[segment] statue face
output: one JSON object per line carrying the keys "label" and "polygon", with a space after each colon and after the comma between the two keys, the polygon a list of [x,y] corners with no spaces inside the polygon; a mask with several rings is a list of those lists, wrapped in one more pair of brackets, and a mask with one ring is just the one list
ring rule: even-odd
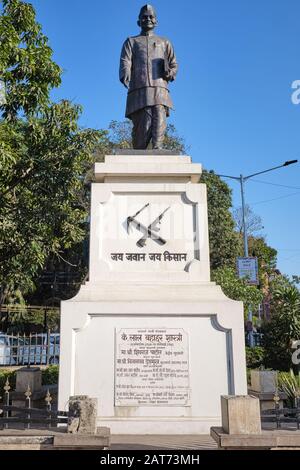
{"label": "statue face", "polygon": [[138,24],[144,32],[152,30],[155,28],[157,21],[156,16],[151,12],[145,12],[139,17]]}

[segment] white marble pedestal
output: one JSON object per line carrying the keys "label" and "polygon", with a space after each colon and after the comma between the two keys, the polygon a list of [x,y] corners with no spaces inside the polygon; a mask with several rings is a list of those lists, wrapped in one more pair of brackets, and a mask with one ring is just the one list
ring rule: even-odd
{"label": "white marble pedestal", "polygon": [[109,155],[103,163],[95,164],[95,182],[92,186],[89,282],[85,283],[75,297],[61,304],[61,347],[59,389],[59,409],[66,409],[71,395],[87,395],[98,399],[98,425],[108,426],[114,434],[181,434],[208,433],[211,426],[218,426],[221,421],[220,395],[247,394],[242,303],[228,299],[217,285],[210,281],[206,192],[206,186],[200,183],[201,165],[191,163],[190,157],[170,155],[137,155],[133,151],[133,155]]}

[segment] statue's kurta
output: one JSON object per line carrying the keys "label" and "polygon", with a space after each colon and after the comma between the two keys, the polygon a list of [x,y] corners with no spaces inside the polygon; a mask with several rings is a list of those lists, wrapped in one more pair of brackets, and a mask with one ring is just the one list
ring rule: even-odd
{"label": "statue's kurta", "polygon": [[[177,65],[173,47],[169,40],[153,34],[143,34],[133,37],[128,38],[124,43],[121,54],[120,67],[120,80],[122,81],[125,76],[130,77],[129,82],[126,84],[128,88],[128,95],[125,115],[128,117],[133,113],[147,106],[159,105],[163,105],[168,108],[173,108],[173,104],[168,89],[168,82],[174,80],[177,70]],[[168,80],[164,79],[166,72],[170,72]]]}

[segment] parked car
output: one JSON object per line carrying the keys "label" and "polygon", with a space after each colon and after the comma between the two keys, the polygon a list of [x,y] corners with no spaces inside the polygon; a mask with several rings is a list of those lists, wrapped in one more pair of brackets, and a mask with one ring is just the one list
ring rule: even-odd
{"label": "parked car", "polygon": [[0,332],[0,366],[5,365],[16,365],[17,363],[17,352],[15,346],[15,337]]}
{"label": "parked car", "polygon": [[38,334],[30,336],[25,338],[25,343],[19,347],[18,362],[20,364],[46,364],[47,362],[50,364],[59,364],[60,342],[60,333],[51,333],[49,337],[49,345],[48,342],[48,334]]}
{"label": "parked car", "polygon": [[59,363],[60,345],[60,334],[58,333],[51,333],[50,336],[50,348],[49,363],[52,364],[57,364]]}

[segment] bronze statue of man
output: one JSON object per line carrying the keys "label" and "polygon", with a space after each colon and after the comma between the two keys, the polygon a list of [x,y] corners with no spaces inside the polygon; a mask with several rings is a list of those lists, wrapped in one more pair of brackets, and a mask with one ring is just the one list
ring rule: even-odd
{"label": "bronze statue of man", "polygon": [[141,27],[141,32],[138,36],[130,37],[124,43],[121,54],[120,65],[120,80],[128,90],[126,109],[125,115],[133,122],[132,140],[134,149],[146,149],[151,140],[153,149],[161,149],[166,128],[166,118],[169,114],[169,109],[173,107],[168,88],[168,82],[174,81],[177,70],[177,65],[173,47],[169,40],[154,34],[154,29],[157,24],[156,14],[154,8],[147,4],[141,8],[137,24]]}

